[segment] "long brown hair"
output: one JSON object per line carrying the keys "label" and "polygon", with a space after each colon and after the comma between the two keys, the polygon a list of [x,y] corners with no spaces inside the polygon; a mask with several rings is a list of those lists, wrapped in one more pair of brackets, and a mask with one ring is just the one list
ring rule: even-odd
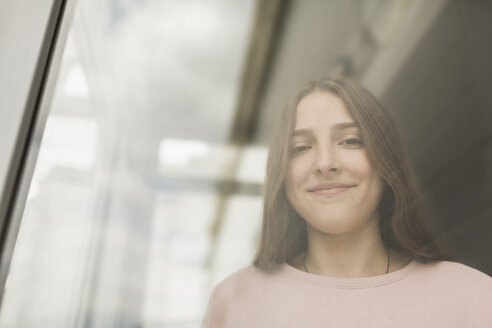
{"label": "long brown hair", "polygon": [[262,229],[259,246],[254,262],[255,266],[264,269],[275,263],[283,263],[307,249],[306,223],[291,206],[285,194],[284,184],[287,173],[290,154],[291,136],[295,126],[297,106],[303,98],[314,91],[329,92],[340,98],[360,129],[368,157],[375,170],[385,182],[385,188],[379,205],[380,219],[380,230],[383,242],[389,247],[408,254],[418,260],[426,262],[445,258],[436,247],[425,227],[424,210],[419,195],[416,180],[409,166],[395,127],[390,117],[380,104],[368,91],[349,79],[338,77],[326,77],[311,82],[297,92],[284,111],[281,121],[273,136],[268,157],[264,196]]}

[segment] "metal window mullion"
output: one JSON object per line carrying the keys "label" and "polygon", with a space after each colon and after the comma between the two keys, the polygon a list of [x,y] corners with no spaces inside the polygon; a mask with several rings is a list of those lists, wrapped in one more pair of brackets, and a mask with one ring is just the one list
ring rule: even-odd
{"label": "metal window mullion", "polygon": [[[6,178],[0,198],[0,297],[0,305],[3,298],[5,286],[14,250],[35,165],[55,85],[67,35],[76,1],[72,0],[53,0],[51,6],[49,17],[37,17],[42,22],[36,22],[45,28],[35,67],[30,84],[16,138],[8,167]],[[28,42],[28,40],[19,40],[19,42]]]}

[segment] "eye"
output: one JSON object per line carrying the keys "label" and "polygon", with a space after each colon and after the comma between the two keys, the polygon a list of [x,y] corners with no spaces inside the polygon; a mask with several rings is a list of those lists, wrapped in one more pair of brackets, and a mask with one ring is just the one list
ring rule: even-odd
{"label": "eye", "polygon": [[291,153],[292,155],[293,153],[293,155],[310,149],[311,147],[312,146],[304,145],[299,145],[301,146],[296,146],[292,148]]}
{"label": "eye", "polygon": [[363,143],[361,139],[359,138],[349,138],[344,140],[339,143],[340,145],[355,146],[353,147],[358,146],[358,147],[363,146]]}

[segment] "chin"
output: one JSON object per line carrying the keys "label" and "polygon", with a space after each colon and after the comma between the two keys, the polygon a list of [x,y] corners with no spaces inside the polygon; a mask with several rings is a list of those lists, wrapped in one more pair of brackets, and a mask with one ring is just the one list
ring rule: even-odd
{"label": "chin", "polygon": [[[325,234],[336,235],[342,235],[349,232],[354,230],[357,228],[358,224],[348,224],[342,220],[339,220],[343,222],[330,222],[331,223],[324,222],[320,224],[310,224],[308,221],[307,223],[310,228],[311,229]],[[329,219],[333,221],[339,221],[337,220]]]}
{"label": "chin", "polygon": [[[342,235],[349,232],[354,231],[360,228],[365,227],[372,225],[372,221],[376,219],[376,217],[360,217],[360,213],[356,214],[355,213],[351,215],[349,214],[340,217],[336,217],[330,216],[329,218],[325,217],[317,217],[310,216],[314,219],[310,220],[305,220],[307,225],[311,229],[325,234],[336,235]],[[355,220],[347,220],[348,217],[359,217]]]}

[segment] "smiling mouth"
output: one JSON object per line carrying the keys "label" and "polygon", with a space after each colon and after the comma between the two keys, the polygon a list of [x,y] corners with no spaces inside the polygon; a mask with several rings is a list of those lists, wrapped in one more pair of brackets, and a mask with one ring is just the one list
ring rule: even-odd
{"label": "smiling mouth", "polygon": [[345,192],[356,186],[356,185],[334,184],[330,184],[328,185],[319,185],[312,188],[308,189],[308,192],[318,195],[337,195]]}

